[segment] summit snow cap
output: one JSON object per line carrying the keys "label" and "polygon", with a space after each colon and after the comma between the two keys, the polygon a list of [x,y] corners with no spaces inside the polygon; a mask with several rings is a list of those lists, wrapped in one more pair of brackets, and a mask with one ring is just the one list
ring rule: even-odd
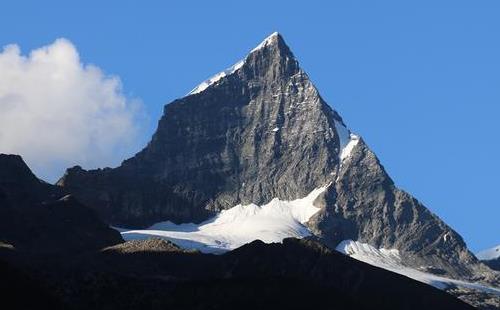
{"label": "summit snow cap", "polygon": [[274,32],[266,38],[258,45],[253,49],[250,52],[246,57],[228,68],[214,75],[208,79],[204,81],[197,86],[186,95],[196,94],[202,92],[210,86],[214,84],[224,77],[232,74],[239,70],[243,65],[246,61],[249,55],[269,45],[277,44],[280,39],[282,40],[281,36],[278,32]]}
{"label": "summit snow cap", "polygon": [[252,53],[270,44],[276,44],[278,40],[281,36],[278,32],[275,32],[273,33],[262,41],[262,42],[253,49],[252,49],[250,53]]}

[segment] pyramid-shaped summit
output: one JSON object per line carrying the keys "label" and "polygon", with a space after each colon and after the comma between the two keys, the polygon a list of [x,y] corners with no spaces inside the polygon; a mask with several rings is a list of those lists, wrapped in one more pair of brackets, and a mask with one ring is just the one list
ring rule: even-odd
{"label": "pyramid-shaped summit", "polygon": [[[59,183],[70,188],[78,184],[86,190],[99,190],[80,185],[87,180],[97,178],[105,190],[110,183],[116,189],[110,193],[89,196],[87,198],[107,197],[91,203],[112,223],[123,225],[147,225],[166,219],[178,222],[200,222],[220,210],[230,208],[240,203],[265,203],[274,198],[293,199],[304,197],[314,189],[333,181],[339,165],[340,139],[335,126],[342,126],[342,120],[323,100],[279,34],[273,34],[256,47],[238,64],[201,84],[185,97],[166,105],[164,114],[150,143],[140,152],[117,168],[85,172],[77,167],[69,170]],[[348,131],[344,127],[342,134]]]}
{"label": "pyramid-shaped summit", "polygon": [[274,33],[255,48],[240,62],[199,85],[185,97],[166,105],[156,131],[148,145],[132,158],[124,161],[120,167],[86,171],[78,167],[70,168],[59,183],[97,210],[110,224],[125,227],[145,227],[161,221],[180,223],[201,222],[224,210],[238,205],[265,204],[276,198],[283,202],[305,197],[315,189],[328,187],[314,202],[317,211],[307,223],[307,229],[327,245],[334,248],[343,241],[351,239],[377,247],[398,249],[402,260],[415,267],[429,266],[453,276],[470,277],[477,261],[469,252],[460,236],[411,196],[396,187],[376,157],[363,140],[349,131],[339,115],[325,102],[300,66],[280,34]]}
{"label": "pyramid-shaped summit", "polygon": [[[204,81],[192,90],[188,95],[202,92],[208,87],[220,81],[222,78],[232,74],[239,70],[246,64],[250,62],[253,54],[266,53],[270,53],[265,59],[270,59],[274,58],[287,60],[291,62],[285,64],[285,66],[291,63],[293,66],[292,70],[297,68],[298,64],[294,60],[294,56],[284,41],[282,37],[278,32],[274,32],[257,46],[253,49],[250,52],[246,57],[225,70],[218,73]],[[257,55],[252,57],[261,58]]]}

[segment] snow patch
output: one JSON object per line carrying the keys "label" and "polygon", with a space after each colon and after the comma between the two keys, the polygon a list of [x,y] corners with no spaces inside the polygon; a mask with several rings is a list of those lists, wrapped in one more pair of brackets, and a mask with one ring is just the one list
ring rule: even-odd
{"label": "snow patch", "polygon": [[340,160],[342,161],[349,157],[352,151],[359,141],[359,136],[352,134],[350,134],[350,139],[348,143],[342,150],[340,154]]}
{"label": "snow patch", "polygon": [[314,200],[327,189],[328,185],[316,189],[303,198],[290,201],[285,201],[275,198],[265,205],[259,206],[254,204],[244,205],[238,205],[230,209],[223,211],[214,217],[200,224],[187,223],[183,224],[175,224],[169,221],[157,223],[144,230],[128,230],[120,228],[116,228],[125,240],[142,239],[153,237],[160,237],[171,241],[181,247],[189,249],[197,249],[205,253],[221,253],[231,250],[258,239],[268,243],[279,242],[288,237],[302,238],[312,235],[305,225],[308,220],[321,209],[313,205]]}
{"label": "snow patch", "polygon": [[271,130],[274,132],[276,132],[280,130],[278,129],[280,128],[276,127]]}
{"label": "snow patch", "polygon": [[500,289],[487,286],[479,283],[475,283],[452,279],[428,273],[408,267],[403,265],[398,249],[392,249],[376,248],[368,244],[350,240],[343,240],[336,248],[336,250],[351,257],[369,264],[375,266],[400,274],[443,290],[451,286],[458,286],[481,291],[493,294],[500,296]]}
{"label": "snow patch", "polygon": [[398,249],[394,249],[376,248],[368,244],[350,240],[343,240],[336,248],[336,250],[344,254],[354,257],[358,256],[363,258],[367,260],[369,259],[375,262],[383,261],[385,263],[389,263],[392,265],[397,265],[401,264],[401,260]]}
{"label": "snow patch", "polygon": [[492,248],[481,251],[476,254],[476,257],[480,260],[486,261],[487,260],[491,260],[495,259],[500,258],[500,245],[496,245],[498,246]]}
{"label": "snow patch", "polygon": [[444,242],[447,242],[449,238],[449,232],[448,232],[444,234],[443,238]]}
{"label": "snow patch", "polygon": [[335,120],[335,126],[339,139],[340,148],[339,155],[340,163],[344,160],[349,157],[352,151],[359,141],[359,136],[355,135],[356,134],[351,133],[349,129],[339,121]]}

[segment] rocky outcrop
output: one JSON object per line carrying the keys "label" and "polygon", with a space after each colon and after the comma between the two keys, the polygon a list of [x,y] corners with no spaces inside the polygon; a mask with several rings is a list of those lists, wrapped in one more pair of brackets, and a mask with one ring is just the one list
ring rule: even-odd
{"label": "rocky outcrop", "polygon": [[108,247],[103,249],[103,253],[118,253],[122,254],[141,253],[150,252],[148,253],[161,252],[169,252],[176,253],[174,252],[191,253],[197,253],[197,251],[182,249],[176,245],[169,241],[157,238],[151,238],[144,240],[133,240],[129,241],[116,245]]}
{"label": "rocky outcrop", "polygon": [[326,244],[334,248],[338,242],[347,239],[359,240],[376,246],[398,249],[405,258],[406,263],[416,268],[431,266],[441,273],[470,278],[477,263],[460,236],[414,198],[396,187],[376,157],[363,140],[350,134],[341,118],[322,98],[279,34],[273,34],[255,49],[241,62],[203,84],[188,95],[165,106],[164,114],[151,141],[143,150],[114,169],[109,168],[86,171],[79,167],[70,168],[58,184],[89,205],[94,206],[101,216],[111,224],[122,226],[147,226],[155,222],[170,220],[176,222],[199,222],[206,219],[215,212],[232,207],[239,203],[265,203],[276,197],[286,200],[304,197],[315,188],[331,184],[328,190],[316,203],[323,208],[309,223],[310,229]]}
{"label": "rocky outcrop", "polygon": [[70,195],[66,195],[60,188],[46,183],[38,179],[27,166],[20,156],[0,154],[0,243],[9,245],[10,249],[31,253],[37,255],[67,254],[98,249],[119,243],[123,241],[119,233],[109,227],[100,220],[94,211],[84,206]]}
{"label": "rocky outcrop", "polygon": [[446,291],[451,294],[473,306],[478,309],[485,310],[496,310],[500,309],[500,298],[498,295],[490,294],[483,292],[475,290],[462,287],[452,287],[446,290]]}
{"label": "rocky outcrop", "polygon": [[396,248],[403,254],[404,260],[408,265],[418,268],[432,266],[434,271],[438,270],[456,277],[471,277],[473,273],[470,267],[477,264],[477,260],[468,250],[461,236],[457,233],[410,195],[396,187],[375,155],[361,139],[353,149],[350,156],[343,161],[336,181],[317,202],[324,207],[311,220],[309,224],[317,236],[332,247],[346,239],[357,240],[374,246],[378,248]]}

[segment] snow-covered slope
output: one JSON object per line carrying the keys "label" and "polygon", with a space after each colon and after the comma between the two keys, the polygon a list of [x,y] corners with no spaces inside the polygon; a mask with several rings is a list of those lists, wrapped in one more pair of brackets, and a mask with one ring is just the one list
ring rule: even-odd
{"label": "snow-covered slope", "polygon": [[458,286],[481,291],[500,296],[500,288],[494,288],[482,284],[463,281],[448,278],[439,276],[411,268],[403,265],[398,249],[386,249],[382,248],[378,249],[368,244],[350,240],[343,240],[336,248],[336,250],[358,260],[408,277],[421,282],[426,283],[435,287],[443,290],[453,286]]}
{"label": "snow-covered slope", "polygon": [[493,260],[499,258],[500,258],[500,245],[495,246],[495,247],[481,251],[476,254],[476,257],[480,260],[486,261],[489,260]]}
{"label": "snow-covered slope", "polygon": [[290,237],[302,238],[312,234],[304,224],[320,209],[313,205],[314,200],[329,186],[325,186],[314,190],[304,198],[291,201],[283,201],[276,198],[264,205],[260,206],[254,204],[246,205],[238,205],[230,209],[223,211],[214,217],[200,224],[189,223],[177,225],[169,221],[158,223],[144,230],[126,230],[117,228],[125,240],[144,239],[151,237],[159,237],[167,239],[184,248],[197,249],[206,253],[219,253],[231,250],[258,239],[267,243],[280,242],[285,238]]}

